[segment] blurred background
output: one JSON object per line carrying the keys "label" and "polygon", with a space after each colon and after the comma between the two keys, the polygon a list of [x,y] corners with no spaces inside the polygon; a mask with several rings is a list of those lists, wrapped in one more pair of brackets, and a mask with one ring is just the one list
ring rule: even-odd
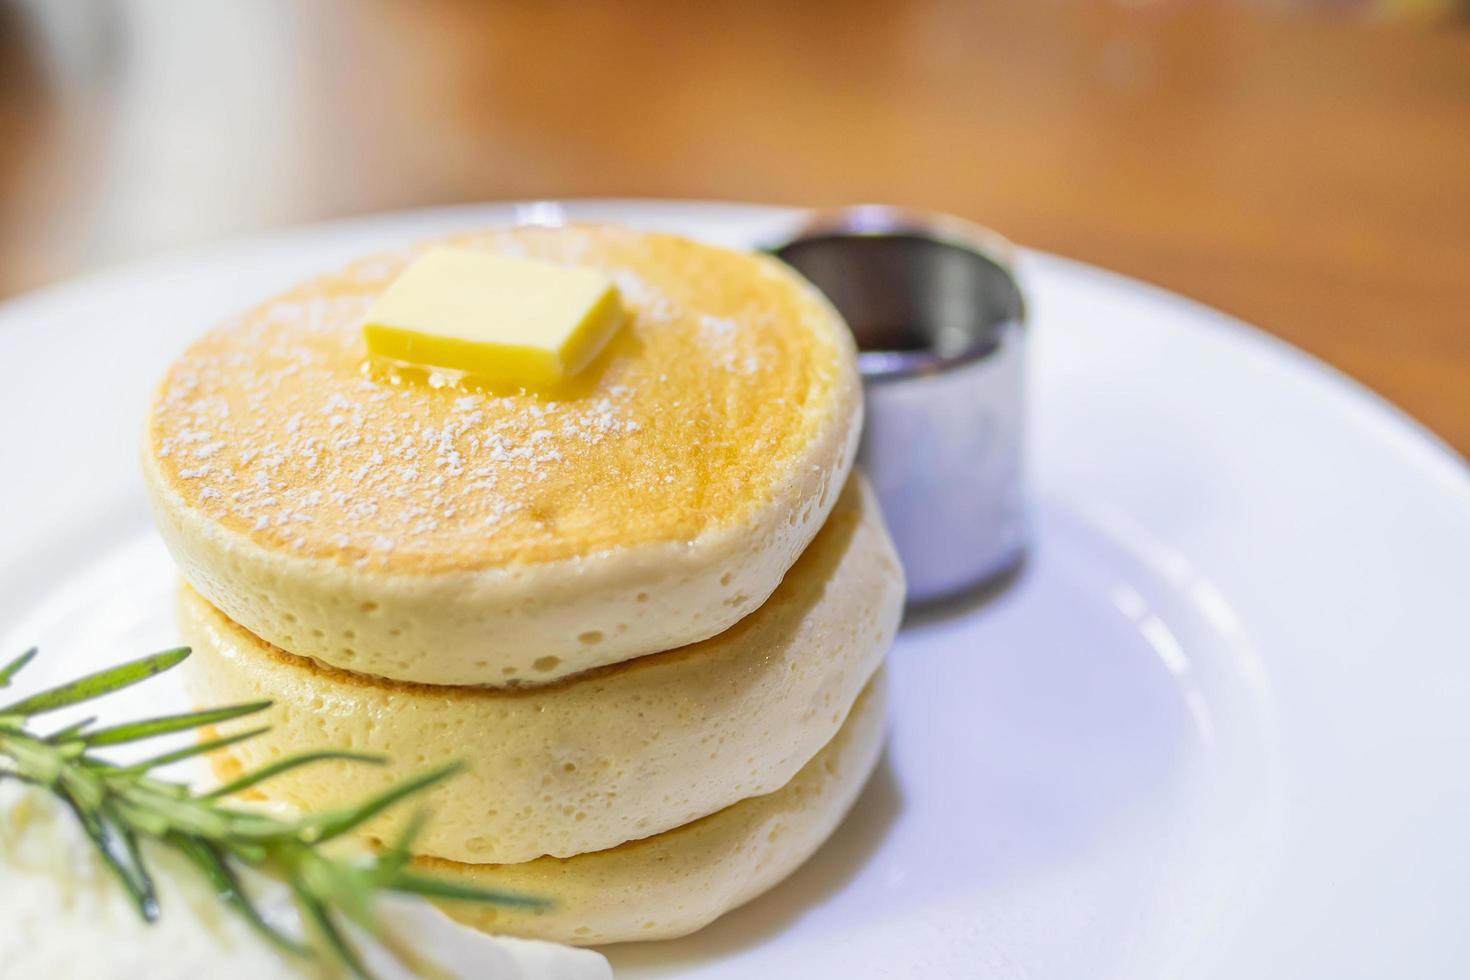
{"label": "blurred background", "polygon": [[0,297],[133,258],[266,228],[387,209],[493,199],[575,196],[658,196],[826,204],[873,200],[946,210],[992,226],[1020,242],[1105,266],[1181,291],[1266,328],[1362,380],[1421,419],[1462,452],[1470,452],[1470,6],[1462,0],[1320,0],[1313,2],[834,0],[691,3],[601,0],[454,2],[447,0],[0,0]]}

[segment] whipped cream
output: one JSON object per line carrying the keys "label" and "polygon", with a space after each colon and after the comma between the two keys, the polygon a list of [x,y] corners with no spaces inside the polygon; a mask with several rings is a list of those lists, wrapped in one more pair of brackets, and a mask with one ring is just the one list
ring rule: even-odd
{"label": "whipped cream", "polygon": [[[186,861],[165,848],[144,848],[159,895],[161,914],[156,923],[144,924],[121,886],[111,876],[69,812],[46,792],[13,782],[0,782],[0,976],[4,980],[134,980],[176,980],[323,976],[320,966],[279,952],[255,934],[239,915],[223,905]],[[431,965],[440,976],[486,980],[608,980],[613,973],[601,954],[546,942],[489,936],[453,922],[424,900],[390,894],[379,907],[388,942],[354,937],[370,971],[383,980],[417,977],[388,949],[389,944]],[[282,883],[257,875],[249,883],[266,920],[292,933],[299,923],[287,889]]]}

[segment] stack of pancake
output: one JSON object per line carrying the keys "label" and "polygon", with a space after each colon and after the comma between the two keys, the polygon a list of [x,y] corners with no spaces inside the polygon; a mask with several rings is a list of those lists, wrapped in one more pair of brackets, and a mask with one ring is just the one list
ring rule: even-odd
{"label": "stack of pancake", "polygon": [[[328,761],[259,785],[267,798],[314,810],[345,804],[423,768],[458,758],[469,769],[431,794],[432,819],[415,842],[418,860],[439,874],[552,898],[549,912],[449,906],[450,913],[489,930],[584,944],[681,936],[771,887],[813,853],[850,807],[879,755],[885,705],[881,664],[901,614],[903,578],[874,500],[852,465],[862,412],[852,341],[838,315],[807,282],[769,258],[612,226],[512,229],[457,237],[450,244],[605,269],[617,283],[630,319],[593,364],[557,393],[487,391],[464,379],[381,371],[365,361],[362,314],[418,251],[370,257],[276,297],[200,339],[169,368],[150,413],[144,467],[161,531],[185,579],[180,605],[191,689],[201,705],[270,699],[269,733],[234,746],[219,768],[255,767],[306,749],[336,748],[385,754],[386,767]],[[390,840],[404,818],[391,812],[366,828],[371,841]]]}

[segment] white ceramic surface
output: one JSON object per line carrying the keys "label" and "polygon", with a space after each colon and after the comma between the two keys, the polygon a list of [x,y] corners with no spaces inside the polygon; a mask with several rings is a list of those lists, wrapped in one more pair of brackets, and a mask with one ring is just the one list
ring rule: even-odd
{"label": "white ceramic surface", "polygon": [[[1032,474],[1036,534],[1030,563],[1004,592],[911,619],[893,653],[894,710],[888,756],[847,824],[808,866],[775,891],[686,941],[610,949],[621,976],[748,977],[1453,977],[1470,975],[1470,623],[1470,477],[1459,459],[1379,400],[1297,352],[1179,297],[1056,258],[1026,254],[1020,268],[1034,308]],[[169,357],[204,328],[250,301],[354,254],[448,229],[560,215],[555,205],[422,211],[295,231],[156,261],[40,292],[0,307],[0,652],[42,645],[31,683],[173,644],[170,563],[151,531],[136,467],[136,446],[148,390]],[[627,221],[739,244],[764,239],[791,220],[777,209],[671,203],[589,202],[566,206],[572,217]],[[118,699],[117,712],[180,702],[167,678]]]}

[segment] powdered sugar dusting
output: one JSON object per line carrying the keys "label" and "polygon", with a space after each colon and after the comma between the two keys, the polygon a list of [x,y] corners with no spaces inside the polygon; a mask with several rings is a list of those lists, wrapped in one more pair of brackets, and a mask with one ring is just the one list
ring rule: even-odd
{"label": "powdered sugar dusting", "polygon": [[698,318],[702,346],[716,364],[728,371],[749,374],[760,369],[761,360],[754,352],[742,351],[741,343],[742,338],[738,322],[732,318],[701,314]]}
{"label": "powdered sugar dusting", "polygon": [[[795,362],[779,308],[713,312],[687,308],[689,297],[655,284],[646,269],[613,265],[609,270],[634,315],[626,356],[613,356],[584,389],[558,399],[476,390],[442,378],[439,387],[408,379],[396,384],[365,371],[359,325],[368,306],[421,247],[360,261],[341,273],[278,298],[210,334],[175,363],[159,392],[152,428],[154,453],[201,511],[295,551],[332,554],[362,566],[457,549],[484,551],[486,542],[610,536],[634,509],[670,522],[698,516],[712,506],[711,466],[737,486],[764,473],[770,452],[800,435],[808,386],[832,380]],[[564,234],[553,257],[574,261],[594,251],[590,235]],[[489,238],[496,248],[527,247],[521,239]]]}
{"label": "powdered sugar dusting", "polygon": [[[290,409],[275,426],[249,417],[222,424],[187,385],[166,392],[162,404],[180,427],[160,442],[160,454],[209,461],[179,468],[179,477],[207,484],[197,497],[210,510],[235,516],[255,531],[313,523],[326,512],[340,530],[328,538],[334,549],[360,552],[359,559],[385,558],[404,540],[434,532],[442,519],[468,508],[484,528],[494,527],[525,506],[525,490],[550,478],[552,468],[563,462],[568,441],[587,449],[641,428],[628,414],[625,396],[611,394],[574,403],[522,404],[526,399],[446,393],[449,411],[429,418],[417,410],[427,394],[417,385],[389,386],[386,400],[334,389],[335,374],[319,368],[316,352],[282,347],[280,353],[302,366],[298,372],[234,372],[218,355],[193,357],[190,376],[239,386],[238,396],[250,405]],[[359,305],[347,303],[332,311],[302,306],[269,309],[267,319],[274,329],[321,331],[335,321],[344,347],[354,340]],[[371,433],[373,448],[362,454],[364,432]]]}

